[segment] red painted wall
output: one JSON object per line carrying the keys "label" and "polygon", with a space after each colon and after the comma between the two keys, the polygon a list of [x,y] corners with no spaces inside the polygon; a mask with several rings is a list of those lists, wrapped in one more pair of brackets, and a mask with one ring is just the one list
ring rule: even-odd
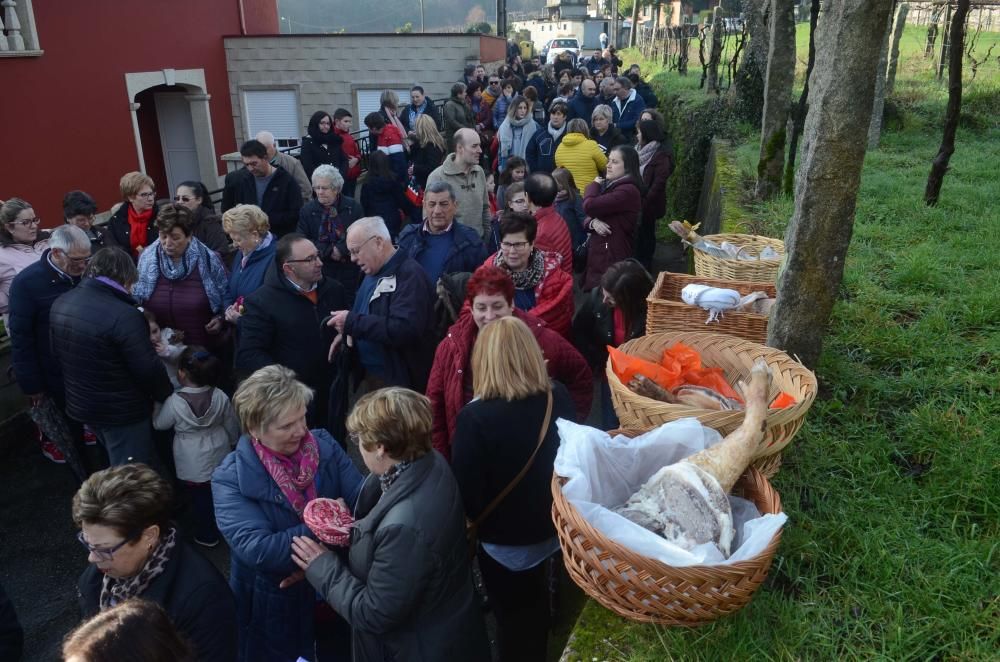
{"label": "red painted wall", "polygon": [[[6,157],[0,163],[0,199],[18,195],[32,203],[47,228],[61,223],[61,197],[72,188],[88,191],[104,211],[119,200],[118,182],[122,174],[139,168],[124,75],[129,73],[176,69],[204,69],[217,155],[236,149],[222,35],[241,34],[239,0],[131,0],[92,0],[88,2],[33,2],[39,38],[44,54],[36,58],[3,58],[0,62],[4,90],[16,92],[17,102],[4,101],[0,115]],[[248,33],[278,33],[276,0],[242,0]],[[143,147],[150,175],[164,172],[154,113],[150,115],[154,128],[152,139],[144,126]],[[159,190],[161,197],[173,193]],[[160,159],[155,167],[149,161]]]}

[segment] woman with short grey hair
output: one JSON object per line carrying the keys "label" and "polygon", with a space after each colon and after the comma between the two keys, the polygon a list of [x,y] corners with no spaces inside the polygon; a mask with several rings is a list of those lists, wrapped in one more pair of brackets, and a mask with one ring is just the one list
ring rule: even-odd
{"label": "woman with short grey hair", "polygon": [[324,276],[335,279],[343,286],[347,296],[353,298],[357,285],[359,270],[351,261],[346,246],[347,229],[356,220],[364,215],[361,204],[354,199],[341,194],[345,182],[339,170],[331,165],[320,165],[313,171],[312,180],[314,199],[300,209],[297,232],[309,239],[317,246],[322,259]]}
{"label": "woman with short grey hair", "polygon": [[[591,138],[596,141],[606,155],[616,146],[628,144],[628,140],[617,127],[613,126],[613,112],[610,106],[602,103],[593,109],[591,123],[592,130]],[[582,183],[586,185],[587,181]],[[614,79],[606,79],[606,81]]]}

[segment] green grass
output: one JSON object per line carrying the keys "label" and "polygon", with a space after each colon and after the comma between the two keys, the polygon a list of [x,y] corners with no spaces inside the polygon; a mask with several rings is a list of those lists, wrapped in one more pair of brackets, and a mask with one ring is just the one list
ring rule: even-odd
{"label": "green grass", "polygon": [[[818,371],[822,391],[773,482],[790,518],[768,579],[747,609],[699,629],[664,628],[628,622],[589,602],[573,635],[573,660],[826,660],[997,660],[1000,647],[1000,431],[1000,328],[1000,74],[996,60],[966,84],[965,118],[937,208],[922,204],[923,187],[940,138],[947,90],[934,79],[931,63],[919,57],[926,28],[907,28],[892,116],[879,148],[866,158],[841,300],[836,305]],[[791,198],[747,207],[748,216],[767,234],[781,237],[794,206]],[[758,147],[753,138],[735,148],[735,160],[748,183],[755,173]],[[976,53],[984,54],[986,40],[1000,37],[982,34]]]}

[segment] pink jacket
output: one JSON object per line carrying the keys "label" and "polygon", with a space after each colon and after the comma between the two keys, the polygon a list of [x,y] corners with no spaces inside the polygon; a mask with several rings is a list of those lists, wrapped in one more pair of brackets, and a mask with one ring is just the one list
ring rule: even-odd
{"label": "pink jacket", "polygon": [[9,296],[11,284],[15,276],[27,267],[39,260],[44,252],[49,246],[48,239],[42,239],[31,245],[16,243],[0,247],[0,312],[3,316],[4,323],[6,328],[9,305]]}

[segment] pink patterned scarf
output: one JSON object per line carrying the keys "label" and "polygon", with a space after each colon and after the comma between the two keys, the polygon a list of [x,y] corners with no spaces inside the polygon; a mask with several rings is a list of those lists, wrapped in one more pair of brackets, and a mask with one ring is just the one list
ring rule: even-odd
{"label": "pink patterned scarf", "polygon": [[318,444],[311,432],[307,432],[298,450],[290,457],[272,451],[255,438],[251,439],[254,450],[268,473],[301,518],[307,503],[316,497],[315,476],[318,468],[319,456]]}

